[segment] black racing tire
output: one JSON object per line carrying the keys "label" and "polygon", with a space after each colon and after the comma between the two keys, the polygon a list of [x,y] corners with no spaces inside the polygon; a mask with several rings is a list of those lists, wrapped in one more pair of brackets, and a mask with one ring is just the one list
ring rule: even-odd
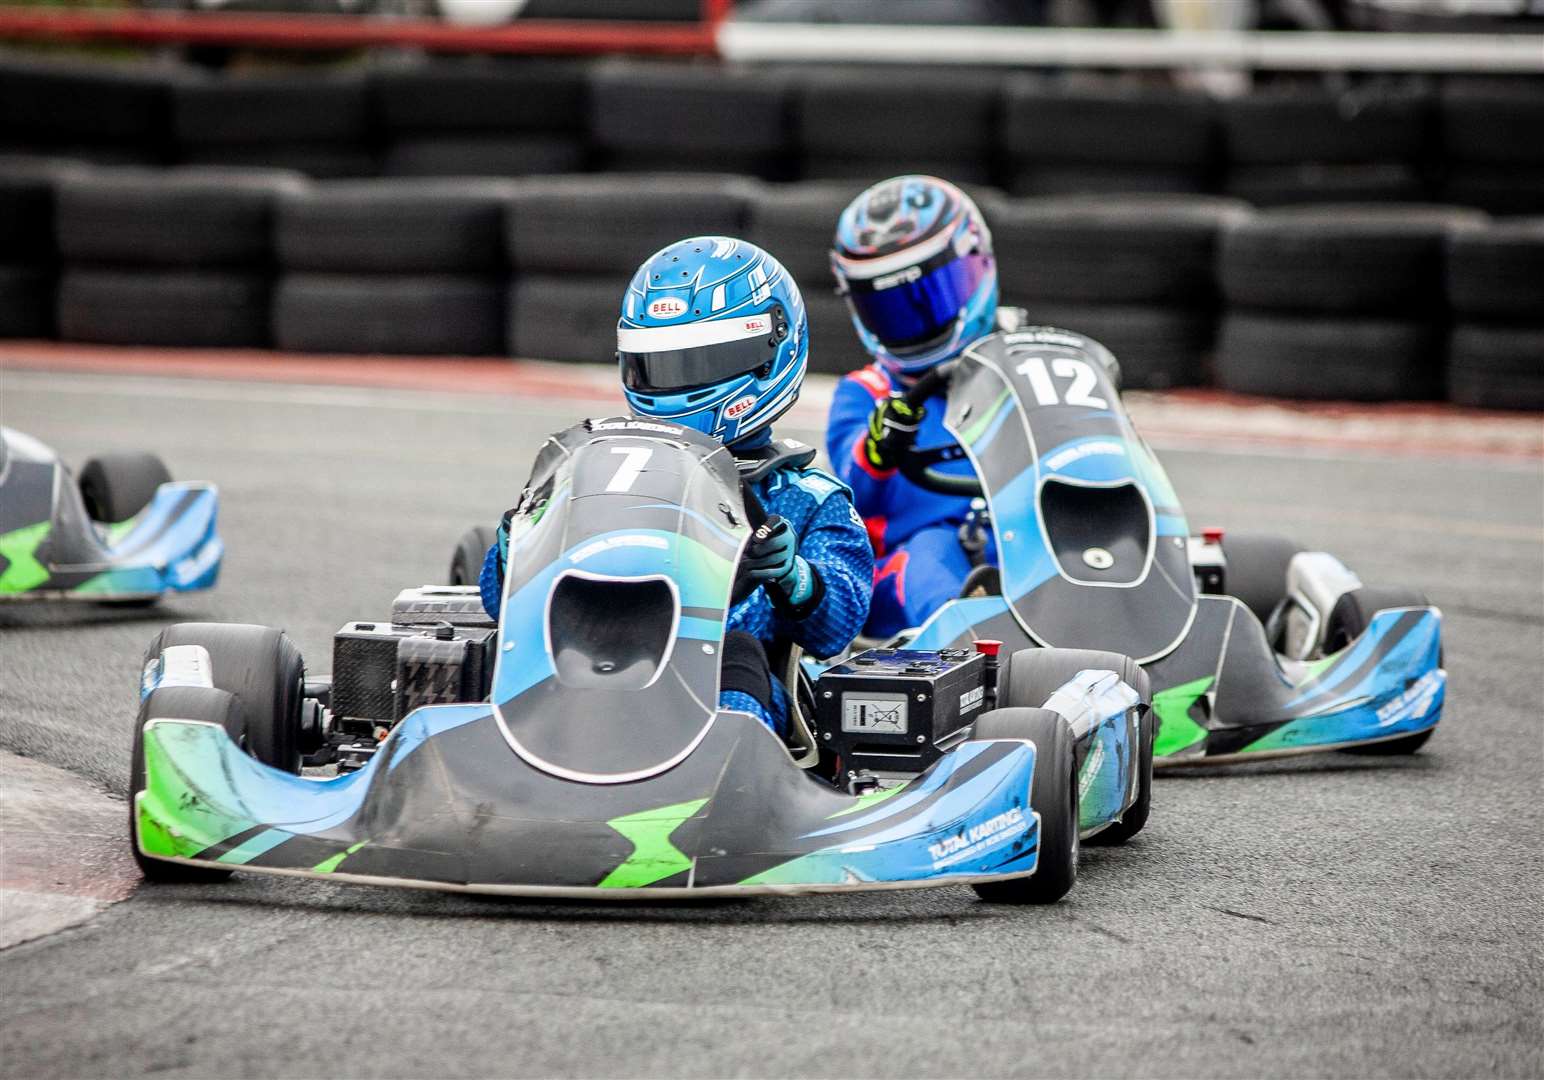
{"label": "black racing tire", "polygon": [[486,132],[491,133],[548,131],[582,133],[587,122],[588,74],[586,62],[522,57],[508,59],[479,57],[463,60],[437,60],[416,66],[373,72],[371,78],[380,122],[385,131],[399,137],[406,133]]}
{"label": "black racing tire", "polygon": [[267,273],[177,269],[115,269],[78,267],[67,269],[60,279],[57,301],[58,332],[63,340],[107,344],[223,348],[257,348],[269,346],[271,279]]}
{"label": "black racing tire", "polygon": [[187,166],[246,169],[273,169],[301,175],[314,180],[350,179],[377,176],[380,171],[379,158],[372,146],[339,143],[296,142],[264,143],[217,143],[185,145],[179,148],[178,161]]}
{"label": "black racing tire", "polygon": [[1412,588],[1398,587],[1364,586],[1340,596],[1332,610],[1326,627],[1324,649],[1326,654],[1339,652],[1362,634],[1378,611],[1391,608],[1426,607],[1430,602],[1423,592]]}
{"label": "black racing tire", "polygon": [[390,179],[332,183],[286,194],[278,204],[275,236],[278,260],[286,270],[328,273],[380,272],[393,274],[497,272],[506,267],[501,235],[505,208],[513,190],[510,184],[495,181]]}
{"label": "black racing tire", "polygon": [[1443,395],[1442,337],[1439,329],[1427,320],[1309,316],[1236,309],[1223,316],[1213,363],[1216,385],[1233,392],[1313,400],[1436,400]]}
{"label": "black racing tire", "polygon": [[1083,334],[1103,344],[1119,360],[1112,376],[1118,389],[1164,389],[1205,384],[1217,333],[1217,318],[1211,310],[1153,304],[1051,303],[1031,302],[1026,305],[1030,324],[1052,325]]}
{"label": "black racing tire", "polygon": [[301,734],[305,676],[302,654],[282,630],[252,624],[186,623],[167,627],[152,644],[146,660],[159,655],[161,649],[175,645],[200,645],[209,652],[212,680],[216,688],[233,694],[241,705],[246,750],[261,763],[298,775],[301,768]]}
{"label": "black racing tire", "polygon": [[[129,833],[132,856],[145,878],[152,881],[171,883],[211,883],[227,880],[233,872],[227,869],[198,867],[151,858],[141,854],[138,841],[138,819],[136,797],[145,787],[143,728],[152,716],[165,716],[220,724],[235,742],[241,743],[245,736],[245,718],[241,704],[234,694],[222,690],[203,687],[163,687],[153,691],[141,701],[133,737],[129,786]],[[147,655],[147,661],[159,652],[159,637]]]}
{"label": "black racing tire", "polygon": [[54,211],[56,186],[63,176],[80,173],[85,167],[81,162],[52,157],[38,157],[0,153],[0,248],[5,262],[43,269],[52,267],[56,256]]}
{"label": "black racing tire", "polygon": [[1310,162],[1295,164],[1269,165],[1237,165],[1229,170],[1222,183],[1225,193],[1258,207],[1301,206],[1316,204],[1355,203],[1419,202],[1428,196],[1428,185],[1416,166],[1403,163],[1327,164]]}
{"label": "black racing tire", "polygon": [[945,157],[918,152],[910,153],[897,152],[889,155],[868,157],[845,154],[807,154],[798,162],[799,177],[807,181],[830,183],[842,181],[853,183],[859,191],[879,178],[911,174],[941,176],[967,188],[988,184],[993,177],[989,156]]}
{"label": "black racing tire", "polygon": [[1516,80],[1504,84],[1487,80],[1463,81],[1451,80],[1442,87],[1439,99],[1440,142],[1446,158],[1456,161],[1494,164],[1544,166],[1544,141],[1536,136],[1544,127],[1544,94],[1540,92],[1535,80]]}
{"label": "black racing tire", "polygon": [[466,531],[459,540],[451,560],[449,574],[449,584],[461,586],[477,586],[480,582],[481,570],[488,552],[496,541],[496,529],[478,524]]}
{"label": "black racing tire", "polygon": [[522,180],[510,204],[505,233],[508,255],[518,274],[530,272],[630,276],[643,256],[685,237],[700,235],[740,236],[755,185],[743,178],[716,176],[592,176]]}
{"label": "black racing tire", "polygon": [[1290,165],[1302,162],[1346,164],[1376,162],[1414,162],[1427,151],[1427,134],[1430,103],[1425,94],[1374,87],[1347,91],[1295,86],[1284,90],[1267,90],[1224,100],[1219,106],[1219,116],[1227,161],[1236,165]]}
{"label": "black racing tire", "polygon": [[307,181],[298,174],[276,170],[209,167],[186,167],[165,170],[107,169],[66,176],[59,181],[56,212],[58,249],[61,259],[69,263],[196,268],[219,267],[265,267],[271,263],[273,212],[280,192],[301,188]]}
{"label": "black racing tire", "polygon": [[1135,690],[1144,704],[1151,702],[1150,682],[1146,672],[1132,658],[1107,651],[1051,648],[1026,648],[1013,653],[1000,666],[997,691],[998,708],[1040,708],[1051,695],[1081,670],[1112,670]]}
{"label": "black racing tire", "polygon": [[1217,267],[1223,296],[1231,305],[1267,310],[1338,313],[1363,317],[1384,314],[1428,317],[1444,305],[1444,264],[1447,236],[1452,229],[1480,224],[1486,219],[1478,212],[1445,207],[1416,205],[1343,205],[1272,210],[1232,223],[1222,236]]}
{"label": "black racing tire", "polygon": [[628,286],[628,277],[571,276],[533,273],[516,277],[508,292],[507,352],[517,358],[597,363],[616,360],[616,312]]}
{"label": "black racing tire", "polygon": [[80,470],[77,482],[88,515],[94,521],[106,524],[112,524],[128,520],[148,505],[160,485],[171,481],[172,477],[164,462],[155,454],[147,452],[119,452],[99,455],[88,460]]}
{"label": "black racing tire", "polygon": [[[1363,633],[1377,612],[1389,608],[1429,606],[1429,599],[1420,591],[1412,588],[1365,586],[1341,596],[1332,610],[1326,631],[1325,653],[1339,651]],[[1401,756],[1415,753],[1431,738],[1435,727],[1417,733],[1366,745],[1343,748],[1340,752],[1362,756]]]}
{"label": "black racing tire", "polygon": [[1544,217],[1496,222],[1482,228],[1458,230],[1449,236],[1446,270],[1448,302],[1461,319],[1541,321],[1544,311]]}
{"label": "black racing tire", "polygon": [[809,372],[842,376],[866,365],[872,360],[863,350],[854,328],[851,311],[845,299],[836,294],[834,284],[828,281],[800,284],[810,330]]}
{"label": "black racing tire", "polygon": [[354,74],[326,75],[290,75],[181,77],[171,85],[173,132],[179,144],[233,144],[307,142],[334,144],[363,144],[369,135],[370,86],[364,78]]}
{"label": "black racing tire", "polygon": [[1447,379],[1447,399],[1456,404],[1476,407],[1533,410],[1544,410],[1544,325],[1493,325],[1466,323],[1455,327],[1449,340]]}
{"label": "black racing tire", "polygon": [[603,153],[639,153],[666,157],[682,155],[721,160],[728,158],[774,160],[792,151],[789,109],[790,78],[785,72],[674,65],[622,60],[601,62],[593,68],[590,83],[590,138]]}
{"label": "black racing tire", "polygon": [[419,177],[502,178],[576,173],[583,172],[590,160],[583,140],[574,134],[539,133],[463,134],[405,137],[393,141],[386,150],[380,170],[388,176]]}
{"label": "black racing tire", "polygon": [[495,276],[463,274],[391,275],[293,273],[280,278],[273,305],[273,337],[278,348],[300,352],[437,355],[489,355],[503,352],[505,331],[504,288]]}
{"label": "black racing tire", "polygon": [[[913,158],[964,165],[989,163],[996,149],[1000,91],[998,76],[989,72],[914,70],[901,79],[892,71],[848,67],[820,70],[801,77],[790,94],[795,127],[802,158],[837,164],[845,160],[901,163]],[[873,170],[867,173],[871,180],[909,170]]]}
{"label": "black racing tire", "polygon": [[1060,85],[1035,76],[1018,76],[1007,80],[1003,92],[1001,139],[1004,156],[1021,167],[1059,165],[1145,167],[1166,166],[1190,174],[1208,167],[1215,156],[1215,106],[1207,94],[1108,84]]}
{"label": "black racing tire", "polygon": [[1067,721],[1057,713],[1041,708],[998,708],[984,714],[976,722],[972,740],[1020,739],[1032,742],[1037,748],[1028,809],[1039,815],[1039,850],[1036,870],[1030,877],[983,883],[972,886],[979,897],[988,902],[1010,904],[1052,904],[1063,898],[1076,882],[1079,854],[1079,814],[1077,769],[1074,735]]}
{"label": "black racing tire", "polygon": [[34,265],[0,265],[0,338],[44,338],[53,336],[56,278],[52,268]]}
{"label": "black racing tire", "polygon": [[165,70],[151,65],[109,64],[98,58],[33,61],[11,55],[0,70],[0,130],[5,130],[8,142],[45,142],[58,145],[115,143],[160,150],[170,142],[169,82]]}
{"label": "black racing tire", "polygon": [[864,181],[812,181],[803,183],[761,186],[749,202],[746,230],[747,239],[775,255],[797,282],[823,283],[827,293],[835,286],[829,258],[837,222],[844,209],[865,187]]}
{"label": "black racing tire", "polygon": [[1228,228],[1251,220],[1250,209],[1238,201],[1208,196],[1156,195],[1098,198],[1074,196],[1020,200],[1001,207],[992,222],[994,241],[1000,250],[1032,253],[1031,257],[1003,260],[1000,270],[1003,294],[1048,303],[1142,304],[1204,308],[1216,300],[1215,267],[1220,241]]}
{"label": "black racing tire", "polygon": [[1437,183],[1437,189],[1443,202],[1475,208],[1497,215],[1519,216],[1544,214],[1544,165],[1478,165],[1460,162],[1448,164]]}
{"label": "black racing tire", "polygon": [[1093,195],[1135,197],[1154,195],[1202,195],[1212,188],[1210,173],[1202,167],[1079,164],[1061,165],[1029,161],[1012,170],[1005,179],[1005,187],[1013,196],[1088,196]]}
{"label": "black racing tire", "polygon": [[1263,626],[1287,593],[1286,573],[1292,558],[1304,549],[1295,541],[1279,535],[1242,532],[1225,532],[1221,544],[1226,565],[1225,578],[1226,593],[1243,602]]}

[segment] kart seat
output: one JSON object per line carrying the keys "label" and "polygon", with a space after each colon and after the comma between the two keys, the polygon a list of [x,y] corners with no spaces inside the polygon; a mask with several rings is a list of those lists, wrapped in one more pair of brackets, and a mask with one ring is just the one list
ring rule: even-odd
{"label": "kart seat", "polygon": [[784,741],[796,765],[806,769],[811,768],[819,762],[818,746],[807,715],[813,708],[813,696],[802,670],[802,649],[791,640],[779,640],[767,649],[769,663],[774,676],[783,682],[791,704],[788,733]]}

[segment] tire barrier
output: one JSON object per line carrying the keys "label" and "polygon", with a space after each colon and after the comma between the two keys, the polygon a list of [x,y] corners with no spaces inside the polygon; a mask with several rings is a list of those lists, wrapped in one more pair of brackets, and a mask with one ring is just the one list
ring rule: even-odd
{"label": "tire barrier", "polygon": [[1544,128],[1544,92],[1537,79],[1448,81],[1436,101],[1440,132],[1436,147],[1442,175],[1436,189],[1444,200],[1482,207],[1498,214],[1544,214],[1544,142],[1538,135]]}
{"label": "tire barrier", "polygon": [[[833,292],[826,247],[836,218],[860,182],[772,185],[713,175],[596,176],[515,180],[385,179],[313,182],[286,172],[219,168],[95,169],[56,159],[0,158],[0,336],[43,336],[110,344],[280,348],[305,352],[512,355],[599,362],[610,357],[617,307],[633,268],[650,251],[690,233],[743,235],[777,253],[802,287],[811,321],[812,371],[843,372],[864,363],[844,301]],[[1325,206],[1256,212],[1236,200],[1210,196],[1013,199],[975,189],[996,238],[1004,301],[1027,308],[1032,319],[1089,332],[1117,351],[1132,389],[1214,384],[1238,392],[1322,399],[1450,399],[1484,407],[1537,408],[1544,379],[1544,219],[1490,221],[1480,212],[1449,207]]]}
{"label": "tire barrier", "polygon": [[288,168],[324,178],[376,175],[380,164],[367,148],[370,139],[369,86],[361,76],[285,76],[220,78],[188,76],[171,85],[172,129],[179,159],[184,163]]}

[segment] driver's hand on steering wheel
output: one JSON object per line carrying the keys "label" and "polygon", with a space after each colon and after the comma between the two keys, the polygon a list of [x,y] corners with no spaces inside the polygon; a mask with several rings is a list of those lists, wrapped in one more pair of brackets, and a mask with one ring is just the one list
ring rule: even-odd
{"label": "driver's hand on steering wheel", "polygon": [[870,416],[863,449],[868,463],[877,470],[887,471],[897,467],[900,458],[914,443],[925,412],[924,406],[911,404],[902,396],[891,396],[878,402]]}

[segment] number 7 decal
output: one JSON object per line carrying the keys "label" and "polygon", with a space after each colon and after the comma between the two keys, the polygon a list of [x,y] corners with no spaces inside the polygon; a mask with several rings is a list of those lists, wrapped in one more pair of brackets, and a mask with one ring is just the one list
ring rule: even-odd
{"label": "number 7 decal", "polygon": [[654,452],[653,447],[613,447],[610,453],[625,456],[606,488],[606,492],[629,492]]}

